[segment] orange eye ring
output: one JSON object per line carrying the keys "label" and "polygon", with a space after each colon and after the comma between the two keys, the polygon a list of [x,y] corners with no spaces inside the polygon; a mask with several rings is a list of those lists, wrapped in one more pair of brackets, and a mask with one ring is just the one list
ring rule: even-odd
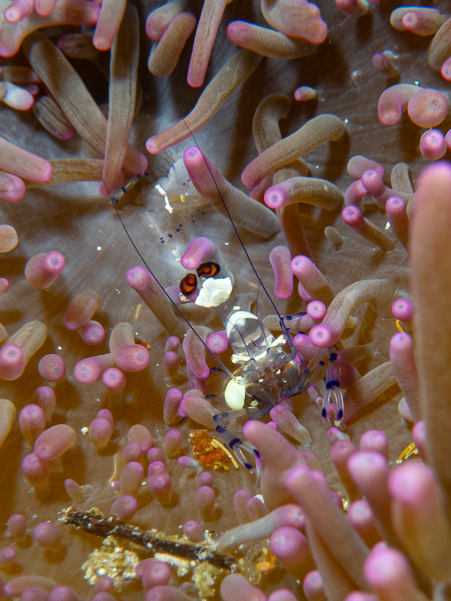
{"label": "orange eye ring", "polygon": [[197,274],[201,277],[213,277],[220,273],[220,267],[218,263],[212,262],[207,262],[199,265],[197,269]]}
{"label": "orange eye ring", "polygon": [[198,285],[197,278],[195,274],[190,273],[183,278],[180,283],[180,290],[184,295],[188,295],[192,293],[197,289]]}

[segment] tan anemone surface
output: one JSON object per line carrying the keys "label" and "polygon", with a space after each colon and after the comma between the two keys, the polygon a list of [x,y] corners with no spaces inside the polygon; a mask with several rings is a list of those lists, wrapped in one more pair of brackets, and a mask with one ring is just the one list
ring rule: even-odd
{"label": "tan anemone surface", "polygon": [[[69,423],[77,433],[77,447],[66,452],[54,468],[50,495],[39,501],[21,472],[21,460],[31,450],[21,433],[17,419],[0,452],[0,525],[14,512],[28,515],[28,531],[39,522],[57,520],[62,509],[71,504],[62,482],[69,477],[85,487],[85,510],[95,506],[107,514],[118,495],[111,483],[130,427],[139,423],[150,429],[155,446],[161,446],[168,428],[162,420],[164,394],[173,385],[164,371],[163,358],[166,334],[148,308],[125,282],[125,271],[140,262],[109,201],[98,194],[98,183],[86,182],[30,189],[18,204],[1,203],[2,222],[14,226],[20,239],[16,248],[1,258],[1,276],[10,280],[10,289],[0,300],[0,320],[10,336],[25,323],[37,319],[47,324],[48,337],[18,380],[0,383],[1,397],[12,400],[18,411],[32,400],[34,390],[45,383],[36,369],[40,357],[53,352],[63,357],[67,367],[67,381],[55,384],[56,407],[51,424]],[[340,141],[325,144],[305,157],[314,177],[324,177],[344,191],[353,180],[346,170],[347,160],[359,153],[383,164],[387,175],[398,161],[408,163],[414,180],[427,162],[419,153],[420,130],[406,118],[393,128],[380,125],[377,116],[377,100],[389,81],[370,65],[373,54],[389,48],[398,54],[402,81],[442,89],[443,79],[426,64],[426,39],[392,29],[388,17],[396,2],[374,4],[370,13],[357,20],[340,14],[333,3],[323,3],[320,8],[329,29],[328,39],[310,56],[290,61],[264,59],[253,75],[232,95],[205,127],[196,134],[196,141],[228,180],[243,188],[239,174],[257,154],[252,136],[252,117],[260,101],[270,93],[286,94],[291,100],[291,113],[280,125],[285,136],[317,114],[332,113],[345,121],[347,133]],[[229,222],[204,201],[177,203],[171,216],[163,209],[161,197],[144,181],[120,205],[121,216],[140,251],[165,287],[179,282],[183,271],[178,261],[190,241],[200,235],[213,238],[225,256],[240,293],[250,292],[258,301],[261,315],[271,313]],[[115,429],[106,449],[98,452],[82,431],[108,403],[105,384],[82,385],[73,378],[73,366],[84,357],[108,352],[107,339],[100,347],[88,347],[77,333],[64,328],[64,315],[71,299],[86,289],[98,292],[102,303],[96,318],[108,332],[122,320],[132,323],[138,338],[151,344],[149,367],[142,372],[128,374],[123,400],[112,409]],[[342,222],[341,210],[328,211],[302,204],[300,210],[313,258],[335,293],[358,280],[386,278],[393,284],[393,300],[408,290],[407,253],[400,243],[387,254],[361,238]],[[191,44],[190,40],[172,76],[157,79],[145,67],[151,43],[144,33],[145,18],[156,3],[137,2],[141,23],[141,61],[137,77],[144,93],[132,130],[131,143],[149,157],[149,173],[155,180],[161,177],[193,142],[192,137],[154,157],[145,152],[145,140],[187,115],[200,94],[186,83]],[[18,550],[15,566],[5,576],[36,573],[73,587],[83,599],[94,595],[80,567],[100,541],[86,534],[75,534],[60,523],[65,555],[55,559],[34,542]],[[173,484],[172,505],[162,508],[143,485],[133,523],[145,529],[155,528],[169,535],[181,535],[180,527],[189,519],[202,520],[194,501],[196,488],[195,471],[182,467],[173,459],[167,461]],[[31,111],[19,113],[2,106],[0,110],[0,133],[19,146],[47,159],[79,157],[99,158],[77,135],[68,142],[58,141],[41,128]],[[411,440],[409,427],[397,411],[400,391],[396,384],[358,415],[346,429],[355,445],[364,431],[377,428],[387,434],[392,459],[396,459]],[[355,365],[362,375],[388,360],[390,337],[397,331],[389,303],[377,311],[364,304],[353,313],[358,318],[356,328],[345,332],[343,345],[372,344],[369,357]],[[257,494],[256,476],[232,468],[226,473],[214,473],[217,513],[205,526],[219,535],[238,524],[233,504],[233,494],[244,487]],[[331,445],[316,404],[305,394],[294,399],[295,414],[313,437],[310,449],[320,461],[332,488],[341,488],[329,456]],[[226,23],[237,18],[263,23],[258,4],[236,2],[227,5],[206,76],[208,82],[236,50],[225,34]],[[62,275],[50,289],[39,290],[30,286],[23,275],[26,262],[35,254],[52,250],[63,252],[67,263]],[[275,279],[268,259],[271,248],[286,243],[281,233],[267,241],[240,228],[239,232],[264,284],[272,294]],[[92,65],[78,61],[75,68],[85,77],[98,103],[105,103],[108,84]],[[318,100],[296,104],[292,93],[301,85],[311,86],[318,92]],[[305,305],[296,292],[289,301],[276,301],[280,312],[287,315],[304,309]],[[217,330],[222,324],[201,310],[187,307],[185,311],[194,324],[212,323]],[[333,225],[344,237],[344,245],[336,251],[324,234],[324,227]],[[369,203],[365,215],[383,230],[388,218]],[[181,425],[183,453],[191,454],[187,433],[199,425],[189,421]],[[138,585],[126,585],[121,594],[124,599],[143,598]],[[293,577],[285,577],[283,584],[302,594]],[[221,381],[216,377],[207,392],[218,392]],[[179,384],[184,392],[190,387],[184,374]],[[202,3],[194,2],[192,9],[198,16]],[[16,60],[26,64],[22,54]]]}

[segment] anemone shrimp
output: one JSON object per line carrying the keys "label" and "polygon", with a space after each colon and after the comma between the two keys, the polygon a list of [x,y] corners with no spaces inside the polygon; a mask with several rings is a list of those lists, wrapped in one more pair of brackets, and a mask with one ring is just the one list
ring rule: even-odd
{"label": "anemone shrimp", "polygon": [[[183,343],[190,386],[206,393],[205,381],[213,370],[222,374],[228,381],[221,394],[208,394],[208,401],[225,402],[229,411],[211,410],[215,429],[227,447],[244,467],[251,471],[256,471],[245,454],[255,457],[258,466],[260,456],[257,449],[230,431],[226,425],[240,417],[248,416],[250,420],[261,419],[282,401],[301,394],[313,385],[321,372],[323,382],[322,386],[315,386],[316,402],[321,405],[321,416],[332,426],[344,427],[344,411],[341,377],[342,366],[352,373],[353,367],[339,357],[339,349],[334,345],[326,349],[310,344],[310,356],[307,362],[294,342],[291,333],[301,337],[324,317],[327,307],[320,301],[312,301],[309,305],[310,311],[286,316],[280,314],[246,249],[220,187],[229,186],[197,145],[186,150],[183,156],[168,172],[168,177],[155,184],[155,190],[164,197],[164,208],[172,215],[171,199],[178,197],[184,201],[192,194],[201,194],[203,189],[208,188],[207,196],[211,197],[214,188],[257,282],[257,300],[248,294],[233,295],[234,277],[222,254],[213,241],[203,237],[194,238],[180,258],[181,265],[188,271],[181,279],[179,284],[165,289],[135,243],[116,205],[143,177],[152,181],[147,173],[135,176],[112,194],[111,200],[123,229],[151,277],[141,286],[142,275],[127,276],[129,285],[135,289],[151,310],[156,288],[161,301],[160,289],[189,328]],[[191,324],[179,307],[191,303],[216,311],[223,323],[225,330],[207,335]],[[274,415],[274,422],[282,431],[295,436],[304,448],[310,445],[310,436],[302,425],[293,426],[293,419],[287,417],[288,411],[282,406],[282,415]],[[260,317],[258,299],[260,289],[276,315],[269,316],[268,323],[273,330],[279,330],[283,333],[276,338]],[[241,367],[232,373],[217,355],[226,351],[229,346],[232,350],[231,362]],[[209,368],[204,360],[206,350],[220,367]],[[270,214],[264,206],[258,208],[271,223]],[[275,267],[276,259],[273,264],[276,278],[280,275],[280,267]],[[181,409],[180,416],[196,418]],[[327,353],[328,359],[327,370],[323,360]],[[134,278],[139,278],[140,284],[132,284]],[[205,177],[212,179],[210,184],[205,184]],[[199,169],[203,172],[203,182],[199,176]],[[305,351],[305,342],[299,345]]]}

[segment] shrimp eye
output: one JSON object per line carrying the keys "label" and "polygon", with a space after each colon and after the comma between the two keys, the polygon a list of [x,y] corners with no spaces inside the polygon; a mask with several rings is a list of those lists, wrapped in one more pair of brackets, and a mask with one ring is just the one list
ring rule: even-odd
{"label": "shrimp eye", "polygon": [[187,274],[181,281],[180,284],[180,288],[181,292],[185,295],[189,295],[197,289],[197,278],[195,274],[189,273],[191,274]]}
{"label": "shrimp eye", "polygon": [[213,262],[207,262],[199,265],[197,269],[197,274],[201,277],[213,277],[217,275],[220,271],[220,267],[217,263]]}

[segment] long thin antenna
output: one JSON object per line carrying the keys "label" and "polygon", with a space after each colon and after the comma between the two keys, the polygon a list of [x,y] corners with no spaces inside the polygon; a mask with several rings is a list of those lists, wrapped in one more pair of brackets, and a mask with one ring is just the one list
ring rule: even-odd
{"label": "long thin antenna", "polygon": [[194,135],[185,120],[184,118],[183,120],[193,139],[197,147],[201,152],[205,162],[205,164],[212,178],[214,185],[216,188],[219,196],[229,219],[250,265],[258,281],[268,298],[280,320],[281,316],[271,297],[259,275],[239,234],[228,208],[220,191],[217,183],[209,166],[205,156]]}
{"label": "long thin antenna", "polygon": [[[230,371],[215,354],[211,351],[192,325],[167,292],[153,272],[133,240],[121,216],[119,211],[108,190],[107,190],[111,203],[127,236],[135,251],[150,274],[152,276],[175,309],[205,348],[210,355],[227,374],[234,380],[236,379]],[[103,182],[104,186],[105,182]]]}
{"label": "long thin antenna", "polygon": [[279,312],[268,291],[260,277],[251,259],[233,220],[216,181],[204,154],[195,137],[185,119],[183,119],[184,123],[191,135],[197,147],[202,154],[206,166],[211,176],[225,210],[243,250],[250,265],[258,281],[265,293],[277,315],[282,329],[287,339],[288,344],[292,347],[291,338]]}

